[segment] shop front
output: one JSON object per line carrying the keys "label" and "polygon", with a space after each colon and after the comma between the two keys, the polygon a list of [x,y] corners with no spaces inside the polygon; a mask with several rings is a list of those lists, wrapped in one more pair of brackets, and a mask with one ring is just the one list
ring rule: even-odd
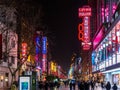
{"label": "shop front", "polygon": [[[5,90],[9,88],[11,84],[11,81],[12,77],[8,68],[4,67],[0,67],[0,90]],[[16,78],[17,80],[17,77]]]}
{"label": "shop front", "polygon": [[118,85],[120,86],[120,73],[115,73],[117,74],[112,74],[112,81]]}
{"label": "shop front", "polygon": [[[111,84],[116,83],[118,85],[120,85],[120,17],[119,15],[115,21],[114,21],[109,29],[110,29],[108,33],[107,31],[107,34],[104,35],[101,40],[99,45],[95,48],[92,54],[92,67],[93,73],[99,71],[99,72],[104,74],[105,76],[105,78],[104,78],[106,82],[109,81],[110,81]],[[104,28],[101,28],[100,34],[103,35],[101,34]],[[101,36],[98,33],[100,39]]]}

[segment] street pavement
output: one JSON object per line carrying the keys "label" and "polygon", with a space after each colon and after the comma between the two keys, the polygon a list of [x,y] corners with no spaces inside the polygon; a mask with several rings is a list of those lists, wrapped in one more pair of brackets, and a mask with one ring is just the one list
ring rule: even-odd
{"label": "street pavement", "polygon": [[[60,86],[62,87],[51,89],[50,88],[47,90],[70,90],[69,86],[64,87],[66,86]],[[96,90],[107,90],[104,88],[102,89],[93,89]],[[77,84],[75,90],[78,90]],[[39,90],[45,90],[43,89],[36,89]],[[120,90],[120,88],[116,89],[119,90]],[[89,90],[91,90],[90,88]],[[112,88],[111,90],[113,90]],[[73,89],[72,88],[72,90],[73,90]]]}
{"label": "street pavement", "polygon": [[[61,86],[58,88],[50,89],[50,88],[47,90],[70,90],[69,86],[64,87],[66,86]],[[77,85],[75,90],[78,90]],[[39,90],[45,90],[43,89],[36,89]]]}

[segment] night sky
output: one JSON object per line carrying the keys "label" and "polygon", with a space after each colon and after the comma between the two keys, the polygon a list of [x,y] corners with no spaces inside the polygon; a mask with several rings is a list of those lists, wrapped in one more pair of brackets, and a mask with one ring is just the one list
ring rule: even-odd
{"label": "night sky", "polygon": [[48,30],[53,33],[52,34],[55,40],[54,41],[55,45],[51,48],[52,50],[52,60],[55,60],[64,70],[68,70],[70,66],[71,62],[71,59],[73,52],[80,52],[81,48],[80,47],[80,41],[78,39],[77,34],[78,32],[77,27],[81,20],[78,17],[78,8],[84,6],[82,5],[86,5],[86,1],[84,0],[48,0],[44,2],[44,8],[46,23],[48,27]]}

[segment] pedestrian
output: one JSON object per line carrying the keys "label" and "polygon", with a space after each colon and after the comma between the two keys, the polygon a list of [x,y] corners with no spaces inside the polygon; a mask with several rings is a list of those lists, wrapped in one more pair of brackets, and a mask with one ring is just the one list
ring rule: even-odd
{"label": "pedestrian", "polygon": [[118,88],[116,84],[114,84],[112,88],[113,90],[117,90]]}
{"label": "pedestrian", "polygon": [[91,89],[92,90],[94,90],[95,81],[94,83],[93,79],[90,83]]}
{"label": "pedestrian", "polygon": [[110,90],[111,89],[111,85],[109,81],[108,81],[105,87],[106,87],[106,90]]}
{"label": "pedestrian", "polygon": [[80,90],[80,87],[81,83],[82,82],[78,81],[78,90]]}
{"label": "pedestrian", "polygon": [[73,90],[75,90],[76,82],[77,81],[73,80],[72,81]]}
{"label": "pedestrian", "polygon": [[48,90],[49,85],[48,81],[45,81],[45,87],[44,85],[45,90]]}
{"label": "pedestrian", "polygon": [[83,84],[85,84],[85,90],[89,90],[89,82],[87,81]]}
{"label": "pedestrian", "polygon": [[69,85],[70,89],[71,90],[72,90],[72,81],[71,79],[69,83],[70,87]]}
{"label": "pedestrian", "polygon": [[104,88],[104,83],[105,82],[101,81],[101,87]]}

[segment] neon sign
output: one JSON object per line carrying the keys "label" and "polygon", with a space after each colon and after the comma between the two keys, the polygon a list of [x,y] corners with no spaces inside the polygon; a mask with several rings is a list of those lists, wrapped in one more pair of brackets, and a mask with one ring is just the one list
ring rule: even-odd
{"label": "neon sign", "polygon": [[27,43],[22,43],[22,56],[24,60],[27,54]]}
{"label": "neon sign", "polygon": [[83,36],[84,33],[83,28],[83,24],[84,23],[78,25],[78,39],[83,41],[84,39],[84,34]]}
{"label": "neon sign", "polygon": [[42,53],[45,54],[47,53],[47,37],[43,37],[42,40]]}
{"label": "neon sign", "polygon": [[78,17],[79,17],[91,16],[91,8],[89,7],[82,7],[84,8],[79,8],[78,11]]}
{"label": "neon sign", "polygon": [[102,39],[103,35],[103,27],[95,38],[93,42],[93,47],[95,50],[96,47]]}
{"label": "neon sign", "polygon": [[82,43],[84,51],[85,50],[89,50],[90,48],[91,43],[90,40],[90,20],[91,12],[91,8],[88,6],[84,6],[83,8],[79,8],[78,11],[78,17],[82,18],[83,19],[83,23],[78,25],[78,39],[84,42],[82,42]]}

